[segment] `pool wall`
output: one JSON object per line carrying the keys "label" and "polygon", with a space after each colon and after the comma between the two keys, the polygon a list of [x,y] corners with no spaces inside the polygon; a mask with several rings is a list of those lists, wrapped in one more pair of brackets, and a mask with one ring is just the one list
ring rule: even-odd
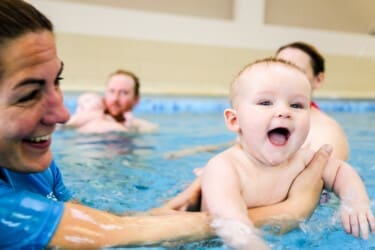
{"label": "pool wall", "polygon": [[[229,99],[222,97],[202,97],[160,96],[143,96],[133,112],[140,114],[157,113],[165,113],[169,114],[178,113],[222,113],[225,108],[229,107]],[[328,112],[375,112],[375,99],[362,100],[340,99],[321,99],[315,99],[321,109],[322,110]],[[65,103],[71,113],[75,111],[77,96],[81,93],[71,93],[66,94]]]}
{"label": "pool wall", "polygon": [[[325,28],[337,22],[339,27],[351,27],[369,12],[372,22],[359,26],[365,29],[374,29],[373,20],[373,0],[359,1],[346,1],[346,4],[329,4],[323,0],[309,2],[290,0],[284,1],[250,0],[213,0],[201,1],[183,0],[179,1],[167,0],[158,1],[78,0],[63,1],[29,0],[50,17],[55,25],[59,56],[64,62],[64,80],[62,87],[66,90],[93,90],[102,91],[108,75],[119,68],[130,70],[136,73],[141,79],[141,94],[174,94],[227,95],[228,86],[236,73],[246,64],[260,58],[273,55],[279,46],[294,41],[306,41],[316,46],[326,58],[326,80],[322,87],[316,91],[315,96],[324,97],[371,98],[375,97],[375,35],[316,28],[309,26],[289,26],[284,23],[276,24],[267,18],[273,17],[267,13],[269,7],[277,3],[283,8],[274,10],[276,14],[290,20],[296,18],[299,25],[310,19],[312,25],[319,23]],[[223,8],[231,13],[229,18],[200,16],[177,13],[168,13],[167,9],[179,3],[189,3],[197,11],[204,9],[215,12],[222,1],[229,2]],[[126,6],[131,2],[135,3],[143,2],[147,8],[136,9]],[[122,2],[123,6],[109,6],[111,2]],[[342,19],[339,15],[344,9],[349,12]],[[160,11],[152,11],[152,6]]]}

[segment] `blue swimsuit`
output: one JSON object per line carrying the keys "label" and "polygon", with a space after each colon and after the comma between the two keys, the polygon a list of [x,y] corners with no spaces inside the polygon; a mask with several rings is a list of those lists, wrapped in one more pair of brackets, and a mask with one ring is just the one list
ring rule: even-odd
{"label": "blue swimsuit", "polygon": [[58,168],[53,161],[48,169],[40,173],[25,174],[14,172],[0,166],[0,249],[16,249],[14,248],[40,249],[48,245],[49,242],[58,226],[63,213],[64,205],[63,201],[67,201],[71,199],[71,195],[63,183],[61,174]]}

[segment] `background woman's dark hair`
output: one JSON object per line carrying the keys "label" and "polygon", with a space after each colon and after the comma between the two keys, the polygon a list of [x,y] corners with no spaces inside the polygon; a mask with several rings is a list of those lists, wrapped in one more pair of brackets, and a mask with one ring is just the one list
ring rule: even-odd
{"label": "background woman's dark hair", "polygon": [[281,51],[287,48],[293,48],[298,49],[304,52],[309,55],[311,59],[311,63],[313,70],[313,72],[315,76],[319,74],[320,73],[324,73],[325,69],[325,60],[324,58],[315,47],[309,44],[302,42],[292,42],[294,43],[287,44],[279,48],[276,53],[277,54]]}

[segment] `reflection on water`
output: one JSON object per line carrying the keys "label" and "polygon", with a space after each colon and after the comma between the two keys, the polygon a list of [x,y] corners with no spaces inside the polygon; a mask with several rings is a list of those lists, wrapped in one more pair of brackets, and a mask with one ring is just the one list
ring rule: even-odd
{"label": "reflection on water", "polygon": [[[167,152],[198,145],[221,143],[234,139],[234,135],[227,131],[223,122],[222,115],[218,114],[177,114],[173,115],[161,114],[143,116],[147,119],[160,124],[161,130],[158,134],[138,135],[115,134],[99,135],[80,135],[70,130],[58,130],[54,137],[53,149],[57,162],[62,170],[67,185],[74,191],[74,195],[84,203],[90,206],[114,212],[133,211],[144,211],[160,205],[167,199],[179,193],[194,177],[192,170],[197,167],[203,166],[208,159],[212,157],[212,153],[205,153],[174,160],[166,160],[163,156]],[[330,199],[320,205],[309,220],[301,224],[301,229],[295,230],[283,236],[270,235],[265,227],[265,238],[274,249],[375,249],[375,236],[371,235],[368,241],[357,239],[345,233],[342,228],[336,213],[339,202],[332,194]],[[375,201],[375,113],[368,112],[359,114],[340,112],[330,112],[343,126],[345,131],[348,135],[351,147],[351,155],[350,162],[358,171],[366,184],[371,200]],[[226,249],[218,238],[214,240],[174,246],[173,249]],[[150,249],[149,247],[134,249]],[[155,247],[151,249],[164,249]]]}

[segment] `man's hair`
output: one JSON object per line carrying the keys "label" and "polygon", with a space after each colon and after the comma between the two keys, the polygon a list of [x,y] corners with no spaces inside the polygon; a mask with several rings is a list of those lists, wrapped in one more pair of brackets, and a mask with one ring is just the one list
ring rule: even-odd
{"label": "man's hair", "polygon": [[53,25],[49,19],[43,14],[38,10],[30,4],[24,1],[20,0],[0,0],[0,77],[2,76],[4,68],[2,61],[2,51],[6,46],[11,41],[20,37],[25,34],[30,32],[49,31],[53,34]]}
{"label": "man's hair", "polygon": [[139,97],[140,95],[140,83],[139,79],[133,72],[121,69],[118,69],[109,75],[109,79],[110,78],[115,75],[123,75],[128,76],[132,78],[135,84],[134,89],[135,97]]}
{"label": "man's hair", "polygon": [[325,60],[324,58],[317,49],[313,46],[304,42],[293,42],[280,47],[277,51],[276,55],[280,53],[283,50],[287,48],[293,48],[298,49],[309,55],[310,59],[310,62],[313,70],[314,76],[316,76],[320,73],[324,73],[325,69]]}

